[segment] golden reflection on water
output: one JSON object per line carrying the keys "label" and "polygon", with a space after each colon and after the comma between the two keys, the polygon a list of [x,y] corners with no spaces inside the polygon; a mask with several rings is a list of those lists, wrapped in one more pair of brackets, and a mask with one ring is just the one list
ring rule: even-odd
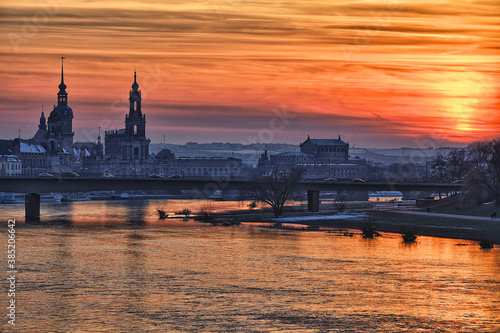
{"label": "golden reflection on water", "polygon": [[[154,332],[197,331],[212,332],[239,331],[245,332],[296,331],[369,331],[392,332],[410,331],[455,332],[491,332],[500,329],[500,250],[483,251],[473,242],[419,236],[417,244],[404,245],[399,235],[385,234],[377,239],[367,240],[360,237],[340,237],[330,233],[274,230],[242,225],[238,227],[214,227],[197,223],[168,220],[159,222],[156,213],[158,202],[146,202],[135,205],[85,202],[71,204],[71,217],[57,205],[46,213],[55,218],[70,218],[72,225],[38,226],[19,226],[17,230],[19,277],[17,298],[19,320],[15,330],[30,332]],[[169,212],[205,203],[180,201],[167,207]],[[230,209],[237,209],[239,203],[230,203]]]}
{"label": "golden reflection on water", "polygon": [[[228,201],[184,200],[173,200],[159,199],[157,200],[127,200],[105,201],[61,202],[42,202],[41,207],[41,221],[51,222],[56,221],[79,225],[83,224],[102,225],[112,225],[133,224],[137,225],[150,224],[164,224],[164,221],[159,221],[157,209],[161,209],[167,212],[170,217],[180,217],[174,213],[187,209],[191,210],[194,214],[203,209],[207,209],[215,213],[223,211],[242,210],[248,210],[248,202]],[[13,216],[19,221],[24,221],[24,205],[3,205],[7,216]]]}

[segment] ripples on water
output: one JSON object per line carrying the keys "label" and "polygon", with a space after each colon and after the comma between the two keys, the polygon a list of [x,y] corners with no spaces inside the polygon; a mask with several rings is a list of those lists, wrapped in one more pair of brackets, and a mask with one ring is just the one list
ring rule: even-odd
{"label": "ripples on water", "polygon": [[[132,204],[120,202],[85,202],[61,204],[42,204],[43,221],[67,221],[56,226],[17,226],[18,285],[16,331],[29,332],[174,332],[178,331],[207,332],[262,332],[283,331],[320,332],[389,332],[494,332],[500,330],[500,250],[483,251],[473,242],[421,237],[417,244],[405,246],[398,235],[389,235],[369,241],[360,237],[340,237],[324,232],[280,231],[247,226],[233,227],[217,227],[173,220],[159,221],[155,209],[161,205],[169,212],[200,206],[202,202],[184,201],[145,201]],[[3,218],[20,217],[24,214],[21,205],[1,206]],[[215,210],[224,208],[237,209],[238,203],[215,203]],[[2,244],[7,244],[4,232]]]}

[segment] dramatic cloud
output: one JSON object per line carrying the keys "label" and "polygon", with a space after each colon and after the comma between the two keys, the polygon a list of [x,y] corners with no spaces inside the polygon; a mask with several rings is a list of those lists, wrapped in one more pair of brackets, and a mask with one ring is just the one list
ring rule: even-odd
{"label": "dramatic cloud", "polygon": [[[42,104],[48,113],[55,102],[60,78],[60,55],[66,56],[65,73],[69,102],[75,113],[74,126],[76,140],[92,140],[99,126],[104,129],[121,128],[128,105],[127,99],[135,67],[143,97],[143,109],[147,118],[147,131],[153,142],[163,141],[163,134],[173,143],[192,141],[234,141],[263,140],[262,132],[273,130],[264,140],[297,143],[309,134],[313,137],[334,137],[338,135],[359,146],[416,146],[425,138],[438,144],[459,144],[497,136],[500,129],[500,87],[498,51],[500,47],[500,9],[497,1],[317,1],[246,1],[234,0],[186,1],[170,4],[153,0],[139,2],[47,0],[4,4],[0,8],[0,24],[2,28],[1,81],[0,131],[2,138],[16,137],[18,128],[26,139],[35,133]],[[272,125],[278,111],[285,109],[292,115],[277,129]]]}

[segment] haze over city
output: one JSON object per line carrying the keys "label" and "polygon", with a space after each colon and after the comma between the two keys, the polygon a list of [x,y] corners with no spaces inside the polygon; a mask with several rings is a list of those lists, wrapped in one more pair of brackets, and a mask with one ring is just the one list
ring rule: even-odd
{"label": "haze over city", "polygon": [[104,130],[121,128],[128,108],[128,93],[135,68],[143,97],[143,110],[147,117],[147,136],[156,142],[183,143],[191,141],[208,142],[274,142],[299,143],[309,135],[315,138],[336,138],[339,134],[352,145],[364,147],[387,147],[464,146],[473,141],[494,138],[500,130],[499,33],[498,1],[399,1],[387,3],[376,1],[277,1],[273,2],[216,0],[165,4],[160,1],[129,2],[107,1],[30,1],[3,3],[1,7],[2,44],[0,77],[3,83],[0,110],[2,138],[15,138],[21,128],[21,138],[30,138],[34,135],[42,107],[48,114],[57,100],[57,87],[60,81],[60,56],[65,55],[64,71],[69,103],[74,112],[75,141],[96,141],[98,126]]}

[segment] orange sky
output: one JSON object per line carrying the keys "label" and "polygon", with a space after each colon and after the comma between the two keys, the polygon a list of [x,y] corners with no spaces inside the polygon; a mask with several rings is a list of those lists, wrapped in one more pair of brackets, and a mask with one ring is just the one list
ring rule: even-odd
{"label": "orange sky", "polygon": [[60,78],[60,56],[64,54],[68,101],[74,112],[75,140],[96,140],[97,128],[109,129],[122,128],[128,106],[127,99],[135,67],[143,97],[143,108],[147,121],[147,136],[156,142],[182,143],[190,141],[209,142],[302,142],[309,134],[314,138],[332,138],[340,135],[353,146],[380,147],[459,145],[480,139],[499,137],[500,123],[499,55],[500,47],[500,5],[498,1],[337,1],[295,0],[260,1],[232,0],[188,1],[110,1],[43,0],[2,3],[0,13],[2,31],[1,70],[0,139],[17,137],[19,128],[23,138],[33,137],[43,104],[47,116],[55,102]]}

